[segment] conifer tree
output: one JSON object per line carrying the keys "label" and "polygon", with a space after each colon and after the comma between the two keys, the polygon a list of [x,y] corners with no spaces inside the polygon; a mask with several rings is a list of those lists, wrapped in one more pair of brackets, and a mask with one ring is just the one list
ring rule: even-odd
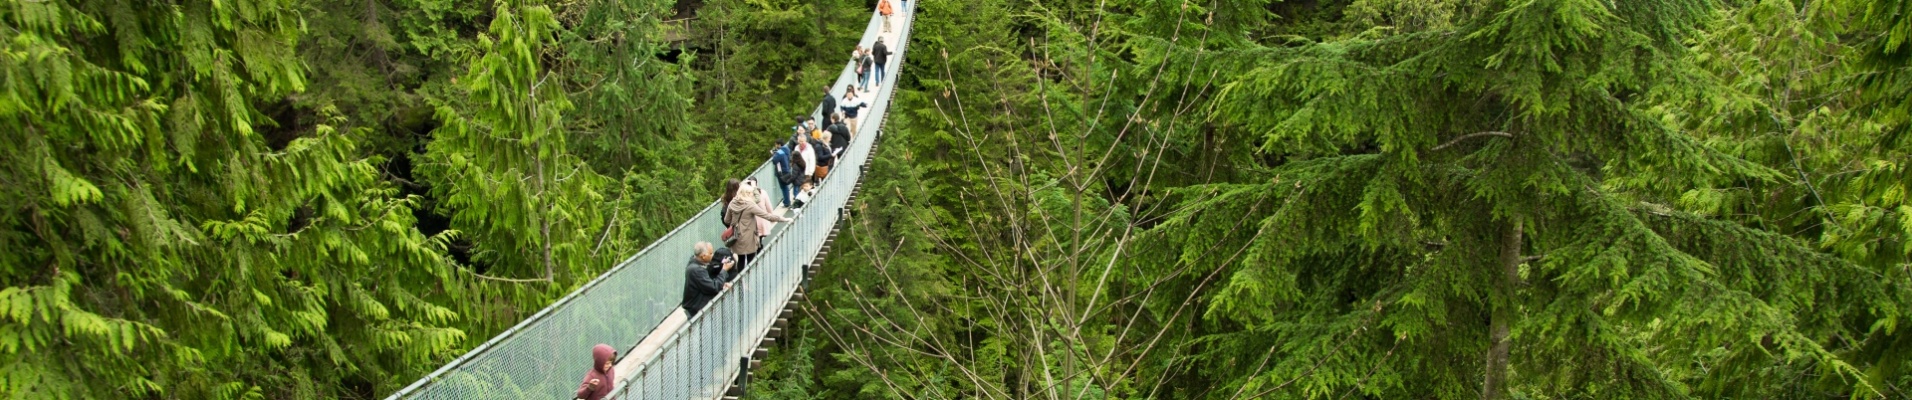
{"label": "conifer tree", "polygon": [[1841,356],[1879,320],[1899,313],[1891,280],[1783,234],[1674,207],[1689,189],[1786,182],[1788,174],[1709,147],[1653,109],[1670,101],[1716,107],[1683,44],[1718,12],[1710,3],[1693,1],[1608,2],[1559,0],[1484,3],[1446,29],[1341,38],[1279,47],[1231,49],[1214,56],[1233,66],[1213,104],[1217,124],[1259,135],[1260,152],[1285,159],[1256,182],[1200,185],[1174,191],[1186,209],[1152,230],[1151,260],[1186,260],[1217,241],[1245,240],[1243,262],[1209,304],[1208,319],[1240,328],[1207,338],[1215,354],[1247,355],[1271,348],[1266,368],[1246,367],[1241,360],[1215,356],[1202,368],[1218,376],[1232,376],[1250,392],[1293,397],[1332,396],[1354,391],[1382,397],[1505,398],[1512,396],[1678,398],[1694,395],[1774,396],[1799,389],[1772,383],[1745,392],[1724,383],[1785,367],[1784,379],[1817,374],[1833,391],[1874,398],[1885,390],[1862,380],[1864,360]]}
{"label": "conifer tree", "polygon": [[0,296],[0,393],[23,398],[336,398],[347,380],[385,380],[462,341],[452,309],[423,299],[457,293],[441,241],[412,229],[414,199],[397,196],[356,149],[364,131],[334,128],[337,118],[306,125],[273,119],[265,109],[308,85],[295,51],[301,27],[294,1],[197,1],[163,2],[53,0],[9,2],[0,14],[0,134],[5,194],[0,194]]}
{"label": "conifer tree", "polygon": [[[480,52],[459,84],[469,97],[465,102],[440,101],[437,113],[445,125],[435,131],[420,169],[434,184],[433,190],[452,219],[452,228],[475,242],[472,259],[481,277],[509,283],[537,282],[560,283],[584,279],[601,260],[593,258],[587,244],[603,223],[599,204],[606,179],[570,152],[562,116],[572,106],[562,88],[562,80],[540,64],[559,26],[551,9],[524,1],[499,1],[487,35],[479,37]],[[569,285],[546,285],[555,292]],[[467,110],[453,104],[471,104]],[[540,307],[542,301],[524,306]]]}

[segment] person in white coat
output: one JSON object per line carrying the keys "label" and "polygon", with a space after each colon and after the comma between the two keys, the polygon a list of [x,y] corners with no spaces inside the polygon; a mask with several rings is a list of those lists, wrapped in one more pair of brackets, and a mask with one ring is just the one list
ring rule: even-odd
{"label": "person in white coat", "polygon": [[844,94],[844,99],[839,103],[839,107],[849,128],[850,133],[853,137],[858,134],[860,120],[858,117],[860,110],[869,106],[869,104],[856,95],[856,90],[847,90]]}
{"label": "person in white coat", "polygon": [[800,171],[804,177],[798,183],[809,182],[813,180],[814,172],[817,164],[817,160],[814,148],[808,144],[808,140],[801,136],[793,136],[791,140],[796,143],[795,147],[797,155],[802,161],[805,167]]}

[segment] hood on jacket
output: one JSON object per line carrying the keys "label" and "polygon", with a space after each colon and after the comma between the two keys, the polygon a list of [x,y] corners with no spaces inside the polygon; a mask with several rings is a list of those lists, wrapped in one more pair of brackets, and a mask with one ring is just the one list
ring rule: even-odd
{"label": "hood on jacket", "polygon": [[598,344],[592,348],[593,362],[590,370],[607,373],[611,371],[604,369],[604,364],[613,360],[616,351],[611,346],[604,344]]}

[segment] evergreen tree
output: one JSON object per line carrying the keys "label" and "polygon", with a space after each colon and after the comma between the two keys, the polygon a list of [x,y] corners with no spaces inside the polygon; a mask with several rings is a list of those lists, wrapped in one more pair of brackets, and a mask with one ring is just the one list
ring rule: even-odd
{"label": "evergreen tree", "polygon": [[[1716,15],[1709,3],[1678,1],[1612,3],[1562,0],[1487,3],[1449,29],[1349,37],[1280,47],[1232,49],[1217,57],[1239,59],[1214,103],[1217,123],[1260,135],[1260,151],[1285,158],[1258,182],[1199,185],[1175,191],[1187,208],[1156,228],[1155,260],[1185,260],[1219,240],[1246,240],[1243,264],[1214,297],[1207,314],[1212,322],[1239,327],[1206,339],[1214,349],[1203,370],[1234,378],[1250,392],[1302,397],[1358,392],[1384,397],[1420,394],[1449,398],[1526,396],[1676,398],[1699,394],[1761,397],[1801,392],[1790,384],[1733,386],[1737,379],[1784,370],[1765,382],[1816,375],[1834,391],[1868,398],[1885,392],[1861,379],[1866,360],[1840,356],[1882,319],[1899,313],[1893,283],[1856,264],[1813,250],[1811,243],[1733,221],[1697,215],[1672,207],[1689,188],[1772,184],[1789,175],[1707,146],[1662,117],[1654,106],[1680,101],[1701,109],[1718,106],[1683,43]],[[1255,354],[1272,348],[1266,368],[1242,375],[1243,360],[1221,356]]]}
{"label": "evergreen tree", "polygon": [[487,35],[480,38],[479,54],[460,83],[474,106],[468,113],[441,101],[436,112],[445,125],[435,131],[419,169],[434,184],[434,191],[452,220],[453,229],[472,234],[474,268],[480,268],[484,278],[509,282],[540,281],[550,283],[583,279],[604,260],[593,258],[586,245],[603,222],[598,205],[606,179],[570,152],[562,117],[571,106],[562,88],[562,80],[541,68],[539,58],[559,27],[550,8],[518,2],[499,1]]}
{"label": "evergreen tree", "polygon": [[150,2],[53,0],[10,3],[0,9],[0,93],[5,187],[0,255],[0,393],[25,398],[334,398],[344,386],[388,378],[392,370],[404,371],[463,340],[450,309],[422,298],[458,294],[439,238],[427,238],[411,227],[414,199],[399,196],[356,149],[365,131],[335,128],[336,118],[309,125],[276,120],[264,110],[308,84],[295,52],[302,27],[293,1]]}
{"label": "evergreen tree", "polygon": [[[1899,236],[1821,240],[1814,227],[1838,215],[1881,220],[1895,214],[1836,212],[1806,194],[1844,181],[1832,165],[1852,166],[1854,148],[1893,149],[1858,139],[1852,148],[1827,146],[1871,133],[1869,111],[1825,111],[1814,107],[1852,81],[1842,68],[1783,68],[1778,62],[1835,63],[1843,54],[1801,52],[1845,45],[1838,19],[1811,20],[1794,29],[1765,18],[1777,11],[1857,16],[1851,3],[1760,3],[1535,1],[1527,2],[1356,1],[1270,6],[1282,19],[1238,3],[1063,2],[1005,20],[1021,37],[971,33],[1001,4],[973,3],[924,10],[961,16],[919,20],[918,38],[947,47],[949,58],[913,61],[924,97],[898,96],[919,108],[884,150],[908,154],[909,166],[878,162],[878,169],[927,170],[898,188],[863,197],[870,211],[906,204],[919,215],[874,212],[858,215],[878,227],[902,225],[922,231],[872,229],[846,240],[861,249],[828,280],[813,296],[839,368],[866,368],[876,375],[833,374],[817,378],[822,387],[893,397],[1092,397],[1103,391],[1121,397],[1627,397],[1892,397],[1902,377],[1896,322],[1907,297],[1902,263],[1854,257]],[[1112,271],[1107,308],[1071,309],[1069,304],[1096,303],[1096,274],[1076,275],[1067,253],[1094,260],[1125,240],[1121,230],[1088,230],[1043,205],[1049,189],[1080,190],[1070,178],[1086,169],[1098,178],[1089,191],[1135,209],[1139,236]],[[1783,142],[1746,142],[1748,114],[1776,108],[1788,128],[1806,133],[1807,169],[1777,156]],[[1088,361],[1090,386],[1069,382],[1071,358]],[[966,268],[910,266],[940,253]],[[962,40],[938,35],[939,21],[969,28]],[[1775,79],[1801,83],[1797,89],[1742,90]],[[1750,82],[1720,73],[1727,70],[1771,72]],[[957,282],[949,295],[921,284],[939,279]],[[913,252],[919,239],[933,242],[936,252]],[[892,184],[878,171],[865,189]],[[1101,248],[1071,247],[1076,234]],[[1203,309],[1197,324],[1179,310]]]}

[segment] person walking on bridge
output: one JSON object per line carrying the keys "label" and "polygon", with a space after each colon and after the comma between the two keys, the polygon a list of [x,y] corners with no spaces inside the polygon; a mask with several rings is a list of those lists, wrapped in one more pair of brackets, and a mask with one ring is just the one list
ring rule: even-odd
{"label": "person walking on bridge", "polygon": [[573,400],[602,400],[610,393],[615,384],[613,367],[616,361],[616,350],[608,345],[600,343],[592,348],[593,361],[588,372],[573,396]]}
{"label": "person walking on bridge", "polygon": [[[713,245],[708,242],[699,242],[694,245],[694,252],[685,269],[685,285],[681,307],[685,310],[686,318],[693,317],[699,312],[721,291],[728,288],[729,284],[722,281],[713,276],[710,265],[713,261]],[[723,268],[729,268],[730,264],[725,264]]]}
{"label": "person walking on bridge", "polygon": [[859,45],[852,53],[852,61],[856,75],[856,84],[849,87],[845,91],[855,91],[859,87],[867,89],[869,85],[870,70],[872,67],[872,61],[869,56],[869,51]]}
{"label": "person walking on bridge", "polygon": [[856,91],[853,87],[852,90],[845,90],[844,99],[839,106],[842,111],[850,133],[853,136],[859,133],[859,124],[858,111],[868,106],[866,102],[856,96]]}
{"label": "person walking on bridge", "polygon": [[873,46],[872,54],[872,58],[874,66],[872,70],[872,76],[875,82],[875,86],[872,90],[880,89],[884,81],[887,61],[891,54],[885,43],[883,38],[879,37]]}
{"label": "person walking on bridge", "polygon": [[774,222],[789,222],[789,218],[774,214],[760,205],[760,189],[751,181],[743,181],[740,186],[735,197],[727,205],[728,212],[726,216],[734,230],[735,241],[728,246],[738,257],[736,269],[740,271],[749,266],[762,246],[762,234],[754,218],[761,218]]}
{"label": "person walking on bridge", "polygon": [[890,32],[891,28],[890,18],[894,11],[892,6],[889,0],[878,0],[877,9],[883,18],[883,32]]}
{"label": "person walking on bridge", "polygon": [[835,96],[831,94],[831,87],[827,84],[824,89],[824,96],[818,107],[818,114],[827,121],[830,115],[837,112],[837,104]]}

